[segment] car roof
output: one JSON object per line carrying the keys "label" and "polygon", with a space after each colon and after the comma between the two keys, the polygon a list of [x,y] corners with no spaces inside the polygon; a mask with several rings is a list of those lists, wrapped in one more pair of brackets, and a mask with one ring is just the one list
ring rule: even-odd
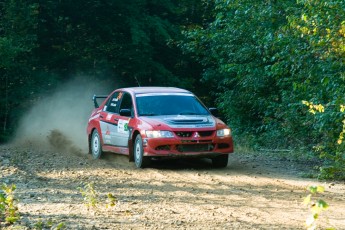
{"label": "car roof", "polygon": [[187,90],[174,87],[132,87],[128,88],[123,88],[122,90],[130,92],[134,94],[139,94],[156,93],[185,93],[192,94],[191,92]]}

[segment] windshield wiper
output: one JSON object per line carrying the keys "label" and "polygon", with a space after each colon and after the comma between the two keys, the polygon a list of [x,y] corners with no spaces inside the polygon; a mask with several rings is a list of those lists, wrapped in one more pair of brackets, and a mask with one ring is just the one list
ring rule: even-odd
{"label": "windshield wiper", "polygon": [[200,115],[202,114],[198,114],[193,112],[183,112],[178,114],[179,115]]}

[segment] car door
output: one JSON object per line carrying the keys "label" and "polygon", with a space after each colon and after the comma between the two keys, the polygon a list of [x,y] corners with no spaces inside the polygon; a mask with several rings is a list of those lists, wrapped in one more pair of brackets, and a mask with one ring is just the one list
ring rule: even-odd
{"label": "car door", "polygon": [[121,136],[118,131],[118,120],[119,107],[120,103],[123,93],[118,91],[117,91],[109,98],[103,110],[100,115],[100,126],[103,139],[103,143],[106,145],[119,146],[121,146],[119,135]]}
{"label": "car door", "polygon": [[118,123],[117,130],[117,136],[118,140],[117,141],[118,145],[124,147],[128,147],[128,142],[130,134],[130,130],[129,123],[131,119],[133,116],[133,105],[132,98],[130,94],[126,92],[122,92],[120,104],[119,109],[119,113],[118,113],[114,116]]}

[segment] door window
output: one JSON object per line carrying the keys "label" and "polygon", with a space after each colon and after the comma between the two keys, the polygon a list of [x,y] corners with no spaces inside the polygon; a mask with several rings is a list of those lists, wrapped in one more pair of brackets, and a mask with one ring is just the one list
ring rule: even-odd
{"label": "door window", "polygon": [[120,111],[122,109],[127,109],[131,111],[131,115],[133,116],[133,108],[132,99],[130,95],[131,94],[125,93],[124,92],[122,99],[120,107]]}
{"label": "door window", "polygon": [[119,101],[121,100],[122,96],[122,92],[115,92],[110,98],[105,109],[104,110],[111,113],[118,113],[119,111],[118,106],[119,108]]}

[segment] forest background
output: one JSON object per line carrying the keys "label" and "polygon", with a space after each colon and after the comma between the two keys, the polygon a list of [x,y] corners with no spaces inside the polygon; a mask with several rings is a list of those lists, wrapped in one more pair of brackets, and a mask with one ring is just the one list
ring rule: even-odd
{"label": "forest background", "polygon": [[283,149],[292,151],[314,163],[320,178],[345,179],[345,0],[287,0],[283,1],[269,0],[260,1],[250,0],[174,0],[91,0],[60,1],[16,0],[1,0],[0,8],[0,144],[11,140],[22,116],[41,100],[64,83],[78,76],[93,81],[118,87],[137,86],[171,86],[185,88],[195,93],[209,106],[215,106],[219,108],[224,119],[232,128],[237,147],[246,146],[252,149]]}

